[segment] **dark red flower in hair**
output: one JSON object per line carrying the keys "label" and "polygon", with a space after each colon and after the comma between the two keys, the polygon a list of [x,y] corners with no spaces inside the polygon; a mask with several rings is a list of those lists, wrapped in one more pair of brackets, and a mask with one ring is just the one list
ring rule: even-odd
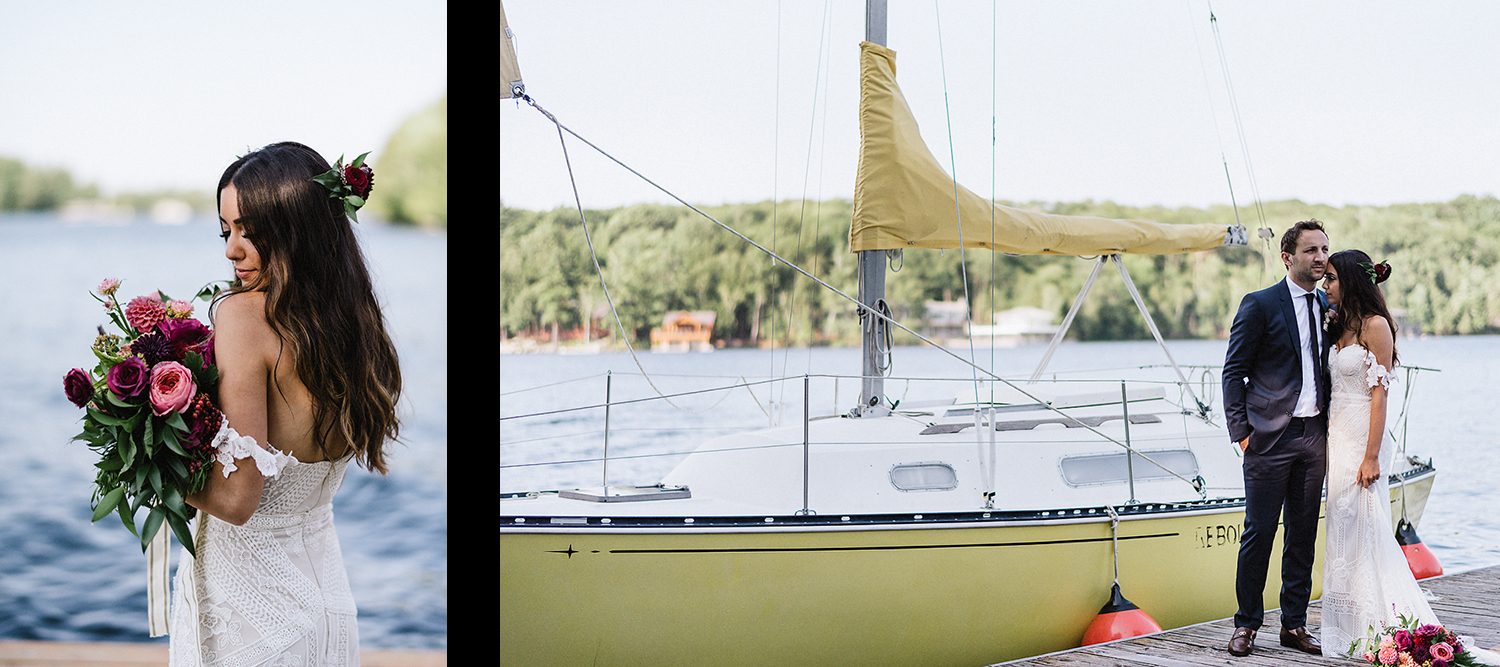
{"label": "dark red flower in hair", "polygon": [[1389,276],[1392,269],[1388,262],[1384,261],[1373,266],[1375,274],[1375,282],[1378,284],[1384,282]]}
{"label": "dark red flower in hair", "polygon": [[344,179],[354,195],[366,200],[373,186],[373,171],[368,165],[362,164],[357,167],[351,165],[344,167],[343,173]]}

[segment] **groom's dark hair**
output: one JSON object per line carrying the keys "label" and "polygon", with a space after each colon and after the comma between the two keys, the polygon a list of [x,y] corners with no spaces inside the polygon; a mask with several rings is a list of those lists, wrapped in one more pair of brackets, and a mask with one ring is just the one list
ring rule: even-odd
{"label": "groom's dark hair", "polygon": [[1302,232],[1310,230],[1323,232],[1327,234],[1321,222],[1315,219],[1304,220],[1296,223],[1284,233],[1281,239],[1281,252],[1296,255],[1296,246]]}

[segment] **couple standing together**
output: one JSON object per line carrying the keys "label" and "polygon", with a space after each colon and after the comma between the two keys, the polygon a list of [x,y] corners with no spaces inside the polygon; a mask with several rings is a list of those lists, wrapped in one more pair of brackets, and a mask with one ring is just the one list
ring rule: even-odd
{"label": "couple standing together", "polygon": [[[1249,655],[1262,622],[1264,589],[1279,519],[1284,518],[1280,644],[1310,653],[1348,655],[1353,642],[1396,622],[1398,614],[1432,624],[1438,622],[1414,578],[1393,533],[1387,477],[1393,447],[1385,433],[1387,394],[1395,362],[1394,324],[1378,285],[1390,273],[1388,265],[1375,266],[1365,252],[1351,249],[1329,254],[1329,239],[1320,222],[1310,219],[1294,224],[1281,238],[1281,257],[1289,272],[1286,280],[1244,297],[1233,323],[1222,376],[1229,436],[1243,450],[1246,509],[1236,580],[1238,607],[1228,651],[1235,656]],[[1318,523],[1326,473],[1327,487],[1321,640],[1306,629]]]}

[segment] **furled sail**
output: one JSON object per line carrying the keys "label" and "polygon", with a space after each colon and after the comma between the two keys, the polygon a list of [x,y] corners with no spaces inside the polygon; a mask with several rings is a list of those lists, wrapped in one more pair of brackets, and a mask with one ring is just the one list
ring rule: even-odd
{"label": "furled sail", "polygon": [[524,88],[518,62],[514,48],[513,37],[506,20],[502,2],[500,6],[500,21],[501,25],[500,42],[500,61],[501,99],[519,97],[524,94]]}
{"label": "furled sail", "polygon": [[1103,255],[1122,253],[1169,254],[1207,250],[1229,244],[1244,245],[1244,228],[1210,224],[1176,225],[1140,220],[1056,215],[996,205],[965,188],[955,184],[923,142],[911,111],[895,81],[895,51],[870,42],[862,42],[860,119],[861,149],[855,187],[853,222],[850,233],[850,251],[910,248],[959,248],[960,230],[957,220],[962,219],[962,246],[1016,254]]}

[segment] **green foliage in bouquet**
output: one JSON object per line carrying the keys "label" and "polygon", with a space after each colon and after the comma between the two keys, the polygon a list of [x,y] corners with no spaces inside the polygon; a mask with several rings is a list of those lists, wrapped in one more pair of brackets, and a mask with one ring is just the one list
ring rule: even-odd
{"label": "green foliage in bouquet", "polygon": [[[121,335],[106,334],[101,326],[92,350],[98,362],[92,369],[74,368],[63,380],[68,399],[85,411],[82,432],[72,439],[82,441],[100,455],[92,499],[94,522],[116,512],[125,526],[141,540],[143,551],[165,522],[188,551],[196,553],[187,526],[195,511],[186,504],[186,497],[203,489],[213,468],[215,439],[225,421],[216,404],[218,376],[213,357],[212,330],[191,317],[193,308],[187,301],[174,301],[161,292],[135,298],[122,308],[114,298],[120,282],[109,278],[93,296],[102,303]],[[210,300],[219,290],[204,288],[197,297]],[[144,507],[148,512],[138,528],[136,515]]]}

